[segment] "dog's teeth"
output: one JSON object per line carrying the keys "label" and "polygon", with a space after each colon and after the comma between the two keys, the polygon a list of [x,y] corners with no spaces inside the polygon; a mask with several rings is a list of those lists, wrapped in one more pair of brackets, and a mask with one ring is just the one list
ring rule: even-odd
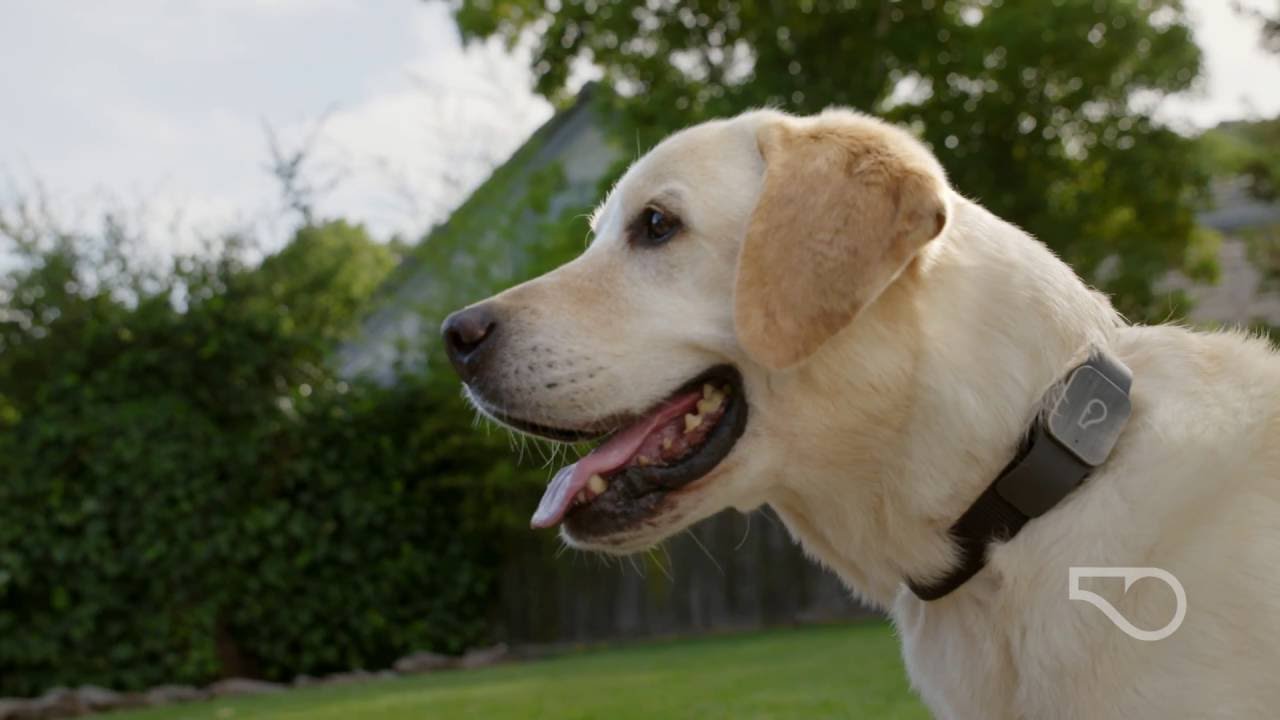
{"label": "dog's teeth", "polygon": [[608,482],[599,474],[594,474],[589,478],[588,485],[588,489],[595,495],[599,495],[605,492],[608,486]]}
{"label": "dog's teeth", "polygon": [[637,465],[644,467],[654,464],[654,460],[648,456],[642,455],[637,457]]}
{"label": "dog's teeth", "polygon": [[698,428],[702,422],[702,418],[700,414],[687,414],[684,416],[685,426],[684,433],[687,434]]}
{"label": "dog's teeth", "polygon": [[698,401],[697,406],[698,413],[701,415],[706,415],[719,409],[723,402],[723,397],[718,391],[703,399]]}
{"label": "dog's teeth", "polygon": [[704,399],[709,398],[716,392],[714,387],[709,383],[703,384],[702,393]]}
{"label": "dog's teeth", "polygon": [[664,437],[662,441],[662,450],[669,450],[672,445],[672,439],[669,437]]}

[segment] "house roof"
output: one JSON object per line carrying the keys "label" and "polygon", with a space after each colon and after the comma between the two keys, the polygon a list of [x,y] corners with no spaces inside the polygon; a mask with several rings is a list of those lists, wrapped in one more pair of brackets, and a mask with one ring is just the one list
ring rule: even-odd
{"label": "house roof", "polygon": [[[529,277],[532,259],[528,248],[537,244],[543,223],[557,221],[566,208],[590,208],[601,193],[600,183],[623,153],[608,137],[593,84],[588,84],[571,105],[555,114],[457,208],[447,221],[433,228],[414,250],[409,253],[378,292],[354,336],[337,350],[335,362],[345,377],[368,376],[382,382],[392,382],[401,364],[417,367],[425,361],[443,315]],[[1197,303],[1191,318],[1205,322],[1248,322],[1260,318],[1280,326],[1280,296],[1260,290],[1260,274],[1250,261],[1240,235],[1252,228],[1280,223],[1280,206],[1260,203],[1233,186],[1215,186],[1214,208],[1200,214],[1200,223],[1226,235],[1220,255],[1222,277],[1217,285],[1194,284],[1173,273],[1162,285],[1164,289],[1185,289]],[[554,190],[535,204],[528,201],[549,174],[555,174]]]}
{"label": "house roof", "polygon": [[[392,381],[401,365],[420,366],[445,314],[526,278],[531,260],[528,248],[537,243],[540,224],[558,218],[567,207],[589,208],[599,195],[599,183],[620,156],[620,151],[611,143],[601,121],[594,84],[588,84],[572,103],[546,122],[455,210],[448,220],[432,229],[401,263],[377,293],[354,336],[336,351],[338,371],[345,377],[368,376],[383,383]],[[545,178],[555,176],[551,194],[530,206],[530,196],[543,189]]]}

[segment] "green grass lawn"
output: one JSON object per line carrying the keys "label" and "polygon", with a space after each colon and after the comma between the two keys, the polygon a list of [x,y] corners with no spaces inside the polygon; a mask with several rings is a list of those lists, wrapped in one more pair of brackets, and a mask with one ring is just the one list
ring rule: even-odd
{"label": "green grass lawn", "polygon": [[274,695],[214,701],[105,716],[106,720],[303,720],[414,720],[446,718],[581,720],[593,718],[612,720],[667,718],[779,719],[848,718],[928,718],[926,711],[909,691],[896,641],[889,627],[879,622],[630,645],[472,671],[455,671],[341,687],[300,689]]}

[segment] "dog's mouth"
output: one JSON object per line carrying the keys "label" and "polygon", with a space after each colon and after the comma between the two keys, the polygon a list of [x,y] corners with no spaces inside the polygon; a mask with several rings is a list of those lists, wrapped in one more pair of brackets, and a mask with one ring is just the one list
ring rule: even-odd
{"label": "dog's mouth", "polygon": [[[692,379],[647,412],[616,421],[604,434],[606,439],[580,460],[558,471],[549,483],[530,523],[535,528],[549,528],[563,522],[574,538],[602,537],[627,530],[661,513],[664,498],[710,473],[730,452],[745,429],[748,408],[739,371],[728,365],[713,368]],[[582,432],[515,423],[523,431],[563,440],[579,436]]]}

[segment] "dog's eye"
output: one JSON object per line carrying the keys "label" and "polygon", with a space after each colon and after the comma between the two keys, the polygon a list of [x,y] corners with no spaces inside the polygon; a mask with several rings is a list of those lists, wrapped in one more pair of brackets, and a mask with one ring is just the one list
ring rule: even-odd
{"label": "dog's eye", "polygon": [[680,224],[677,218],[658,208],[650,207],[644,209],[639,217],[641,228],[640,237],[645,244],[652,245],[659,245],[669,240],[680,229]]}

